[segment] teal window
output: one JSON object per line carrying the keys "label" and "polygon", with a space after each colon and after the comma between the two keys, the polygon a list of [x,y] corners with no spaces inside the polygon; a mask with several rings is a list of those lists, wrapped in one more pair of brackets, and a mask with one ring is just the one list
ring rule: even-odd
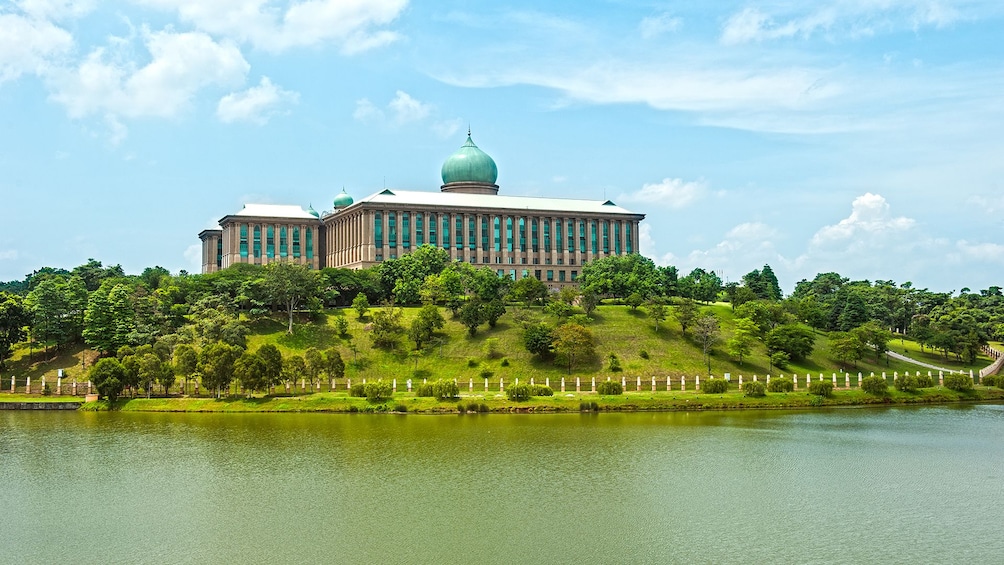
{"label": "teal window", "polygon": [[293,257],[298,259],[301,255],[301,248],[300,227],[294,227],[292,231],[292,245]]}
{"label": "teal window", "polygon": [[587,249],[586,242],[586,229],[584,221],[579,221],[579,248],[581,253],[586,253]]}
{"label": "teal window", "polygon": [[610,244],[609,246],[610,236],[610,225],[609,221],[604,221],[602,224],[603,231],[602,229],[603,236],[602,240],[603,246],[603,254],[609,254],[610,250]]}
{"label": "teal window", "polygon": [[255,226],[253,232],[253,256],[256,258],[260,258],[262,254],[262,249],[261,226]]}
{"label": "teal window", "polygon": [[501,252],[501,221],[499,216],[495,216],[493,220],[493,231],[494,247],[494,251]]}
{"label": "teal window", "polygon": [[543,238],[544,252],[551,252],[551,223],[550,219],[546,219],[543,224]]}
{"label": "teal window", "polygon": [[401,215],[402,232],[401,234],[402,248],[410,248],[411,241],[410,230],[410,214],[404,211]]}
{"label": "teal window", "polygon": [[307,259],[313,259],[314,252],[313,243],[313,228],[307,228],[305,232],[305,236],[306,256]]}
{"label": "teal window", "polygon": [[419,212],[415,214],[415,223],[416,227],[415,240],[416,246],[420,246],[424,244],[424,235],[423,218],[423,214]]}
{"label": "teal window", "polygon": [[541,280],[541,269],[540,271],[539,269],[534,271],[534,276],[537,280]]}
{"label": "teal window", "polygon": [[574,221],[567,221],[567,251],[570,253],[574,253],[575,249],[574,242]]}
{"label": "teal window", "polygon": [[546,273],[546,280],[550,282],[554,282],[554,271],[552,270],[547,270]]}
{"label": "teal window", "polygon": [[489,239],[490,235],[488,223],[488,216],[482,214],[481,219],[481,227],[482,235],[481,240],[482,252],[488,252],[490,243]]}
{"label": "teal window", "polygon": [[396,213],[390,212],[388,215],[388,246],[393,248],[397,246],[398,241],[397,234],[397,222]]}
{"label": "teal window", "polygon": [[518,222],[519,228],[519,243],[521,252],[526,252],[527,247],[526,223],[525,218],[520,217]]}
{"label": "teal window", "polygon": [[239,248],[240,256],[245,258],[248,257],[248,226],[241,224],[240,227],[240,243]]}
{"label": "teal window", "polygon": [[[218,268],[222,268],[223,245],[223,241],[220,237],[217,241],[217,253],[216,264]],[[246,252],[246,240],[245,242],[245,254]]]}
{"label": "teal window", "polygon": [[443,249],[449,249],[450,245],[450,219],[448,214],[444,214],[442,217],[442,245]]}
{"label": "teal window", "polygon": [[280,243],[279,247],[280,257],[288,257],[288,235],[287,228],[283,225],[280,229]]}
{"label": "teal window", "polygon": [[633,253],[633,224],[629,224],[625,226],[626,228],[625,232],[626,248],[626,252],[629,254]]}
{"label": "teal window", "polygon": [[513,249],[513,219],[510,215],[506,219],[506,235],[507,251],[512,253]]}
{"label": "teal window", "polygon": [[476,217],[472,215],[468,217],[468,248],[471,250],[477,250],[476,225]]}
{"label": "teal window", "polygon": [[566,278],[566,274],[564,270],[560,270],[558,274],[559,274],[559,282],[565,282]]}
{"label": "teal window", "polygon": [[454,234],[455,240],[455,248],[459,250],[463,248],[463,216],[459,214],[455,218]]}
{"label": "teal window", "polygon": [[275,257],[275,230],[274,226],[267,226],[266,250],[266,254],[267,258],[271,259]]}
{"label": "teal window", "polygon": [[562,248],[563,227],[563,223],[561,219],[557,219],[555,227],[555,251],[560,253]]}
{"label": "teal window", "polygon": [[577,280],[578,273],[576,270],[572,270],[571,273],[571,281],[573,281],[573,282]]}
{"label": "teal window", "polygon": [[[534,253],[539,251],[539,239],[538,232],[539,224],[538,219],[534,218],[531,222],[531,249]],[[540,279],[539,275],[537,278]]]}
{"label": "teal window", "polygon": [[614,234],[615,252],[617,255],[621,255],[622,251],[621,226],[621,222],[616,222],[613,224],[614,230]]}
{"label": "teal window", "polygon": [[597,224],[595,220],[590,222],[591,232],[591,250],[593,254],[598,254],[598,241]]}
{"label": "teal window", "polygon": [[374,243],[375,247],[379,248],[383,248],[383,220],[381,212],[375,212],[374,217]]}
{"label": "teal window", "polygon": [[436,246],[437,244],[437,218],[436,214],[429,214],[428,220],[429,232],[429,244]]}

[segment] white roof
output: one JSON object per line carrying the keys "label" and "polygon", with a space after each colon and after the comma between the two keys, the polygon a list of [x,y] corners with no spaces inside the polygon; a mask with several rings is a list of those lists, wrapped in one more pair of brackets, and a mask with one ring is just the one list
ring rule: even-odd
{"label": "white roof", "polygon": [[316,220],[314,216],[304,210],[298,205],[257,204],[252,203],[244,204],[244,208],[233,215],[238,216],[267,217],[271,217],[297,219]]}
{"label": "white roof", "polygon": [[529,210],[551,212],[598,214],[613,214],[640,215],[616,205],[609,201],[558,198],[459,193],[451,192],[408,191],[393,189],[388,189],[363,198],[354,204],[373,203],[399,204],[421,206],[437,206],[515,210]]}

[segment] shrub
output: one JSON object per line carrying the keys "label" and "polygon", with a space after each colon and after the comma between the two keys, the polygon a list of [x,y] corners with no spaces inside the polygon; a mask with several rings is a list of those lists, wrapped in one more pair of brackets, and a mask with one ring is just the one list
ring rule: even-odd
{"label": "shrub", "polygon": [[400,412],[402,413],[407,412],[407,406],[399,403],[394,406],[394,411],[396,412]]}
{"label": "shrub", "polygon": [[469,368],[474,368],[479,366],[479,362],[476,359],[470,358],[467,360],[467,364]]}
{"label": "shrub", "polygon": [[794,383],[792,379],[788,378],[776,378],[771,380],[767,386],[767,389],[771,392],[792,392],[794,389]]}
{"label": "shrub", "polygon": [[366,397],[365,385],[361,383],[356,383],[351,386],[350,391],[350,396],[355,397]]}
{"label": "shrub", "polygon": [[43,388],[42,393],[44,396],[49,396],[52,394],[52,390],[49,384],[50,383],[46,383]]}
{"label": "shrub", "polygon": [[619,359],[616,354],[612,353],[609,356],[609,370],[612,372],[621,372],[622,368]]}
{"label": "shrub", "polygon": [[457,410],[460,414],[464,414],[468,411],[466,407],[462,402],[457,404]]}
{"label": "shrub", "polygon": [[528,400],[532,397],[533,389],[529,384],[523,383],[510,385],[506,390],[507,397],[510,401],[519,402]]}
{"label": "shrub", "polygon": [[644,359],[648,360],[650,357],[649,353],[645,350],[641,350],[638,355],[643,359]]}
{"label": "shrub", "polygon": [[748,381],[743,384],[742,391],[747,397],[762,397],[766,395],[766,387],[762,382],[756,381]]}
{"label": "shrub", "polygon": [[710,394],[716,394],[725,393],[728,389],[728,383],[725,379],[711,378],[706,381],[702,385],[702,392]]}
{"label": "shrub", "polygon": [[510,360],[509,362],[508,358],[503,358],[500,365],[503,367],[509,367],[510,365]]}
{"label": "shrub", "polygon": [[440,401],[445,400],[459,398],[459,388],[456,382],[449,380],[438,380],[433,383],[433,396]]}
{"label": "shrub", "polygon": [[434,383],[422,383],[415,386],[415,395],[419,397],[435,397]]}
{"label": "shrub", "polygon": [[888,384],[884,378],[876,376],[871,376],[863,378],[861,385],[861,389],[867,393],[878,396],[885,396],[888,392]]}
{"label": "shrub", "polygon": [[392,388],[390,383],[384,382],[382,379],[377,381],[372,381],[364,385],[364,394],[369,402],[378,403],[390,398],[392,395]]}
{"label": "shrub", "polygon": [[973,386],[973,381],[968,375],[958,374],[951,374],[944,377],[944,381],[945,387],[955,391],[962,392],[972,390]]}
{"label": "shrub", "polygon": [[996,375],[986,375],[982,380],[982,384],[989,387],[991,386],[995,386],[999,388],[1004,388],[1002,385],[1004,382],[1000,376]]}
{"label": "shrub", "polygon": [[488,338],[483,342],[482,351],[486,358],[491,359],[497,358],[501,356],[500,346],[500,342],[498,338]]}
{"label": "shrub", "polygon": [[914,377],[917,384],[917,388],[929,388],[934,386],[933,376],[927,375],[918,375]]}
{"label": "shrub", "polygon": [[595,402],[580,402],[580,411],[598,411],[600,406]]}
{"label": "shrub", "polygon": [[601,382],[597,386],[597,392],[602,395],[621,395],[623,392],[623,385],[618,381],[609,380]]}
{"label": "shrub", "polygon": [[481,370],[479,374],[482,379],[489,379],[494,375],[494,371],[489,368],[486,367]]}
{"label": "shrub", "polygon": [[553,396],[554,392],[552,388],[548,386],[544,385],[537,384],[532,386],[532,396]]}
{"label": "shrub", "polygon": [[832,381],[822,380],[811,382],[809,389],[809,393],[822,397],[831,397],[834,387]]}
{"label": "shrub", "polygon": [[786,368],[790,360],[790,355],[786,352],[782,351],[778,351],[770,354],[770,360],[773,365],[774,366],[782,369]]}
{"label": "shrub", "polygon": [[915,377],[909,375],[905,375],[896,379],[894,385],[897,390],[903,392],[915,392],[918,388],[917,381]]}
{"label": "shrub", "polygon": [[474,402],[470,402],[466,407],[466,411],[469,412],[475,413],[480,411],[479,408],[479,404]]}

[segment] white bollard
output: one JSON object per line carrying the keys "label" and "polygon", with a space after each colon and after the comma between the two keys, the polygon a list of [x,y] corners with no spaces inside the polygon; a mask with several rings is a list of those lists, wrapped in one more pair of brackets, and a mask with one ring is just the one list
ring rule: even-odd
{"label": "white bollard", "polygon": [[695,390],[699,391],[700,389],[700,380],[699,375],[696,375],[695,378]]}

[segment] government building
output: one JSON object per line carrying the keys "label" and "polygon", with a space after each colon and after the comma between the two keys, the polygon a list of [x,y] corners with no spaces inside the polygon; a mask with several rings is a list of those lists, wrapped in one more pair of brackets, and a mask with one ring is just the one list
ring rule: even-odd
{"label": "government building", "polygon": [[554,289],[576,280],[583,264],[604,256],[638,253],[639,223],[645,216],[625,209],[610,201],[498,195],[496,162],[474,144],[468,132],[467,142],[442,165],[442,183],[439,192],[385,189],[356,201],[344,191],[334,198],[332,211],[322,213],[296,205],[247,204],[238,212],[222,217],[219,229],[209,229],[198,234],[202,242],[202,273],[210,273],[237,263],[266,264],[277,261],[291,261],[317,269],[327,267],[361,269],[403,256],[420,245],[442,246],[454,260],[494,268],[500,276],[509,276],[514,280],[532,275]]}

